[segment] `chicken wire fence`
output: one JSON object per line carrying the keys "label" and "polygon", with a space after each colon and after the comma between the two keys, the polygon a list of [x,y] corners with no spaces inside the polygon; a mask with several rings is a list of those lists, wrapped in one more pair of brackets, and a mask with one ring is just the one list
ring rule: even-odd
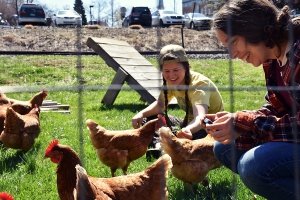
{"label": "chicken wire fence", "polygon": [[[39,82],[35,85],[16,85],[1,85],[1,92],[6,93],[36,92],[41,90],[41,88],[45,88],[49,92],[68,91],[77,92],[78,100],[77,120],[80,122],[84,122],[84,111],[85,113],[83,102],[84,91],[98,91],[117,90],[122,88],[122,91],[137,91],[141,89],[140,85],[132,86],[114,84],[102,85],[90,85],[87,83],[83,74],[85,67],[89,67],[89,62],[83,61],[84,55],[80,54],[86,51],[90,51],[90,49],[81,44],[83,35],[80,29],[67,29],[72,34],[76,34],[77,43],[82,45],[68,46],[70,44],[66,40],[67,49],[74,49],[78,54],[75,59],[73,56],[68,59],[69,65],[76,66],[76,80],[71,80],[72,84],[63,86],[59,84],[49,86]],[[227,74],[223,74],[228,78],[229,85],[222,87],[218,87],[219,91],[223,92],[227,92],[228,99],[226,99],[228,111],[232,113],[236,111],[236,102],[235,98],[236,92],[243,92],[247,93],[256,92],[265,92],[267,88],[260,86],[256,87],[240,86],[235,86],[235,80],[233,76],[234,69],[233,66],[233,61],[228,57],[228,69]],[[78,131],[79,135],[80,156],[84,158],[83,139],[83,132],[84,128],[83,123],[79,123]],[[299,167],[296,161],[294,171],[296,188],[300,187],[299,178]],[[18,66],[14,66],[12,62],[10,70],[15,71],[17,73],[25,73]],[[159,84],[146,88],[148,90],[161,90],[161,85]],[[236,175],[232,173],[233,179],[232,188],[236,187]],[[292,86],[289,90],[295,95],[293,92],[300,89],[296,86]],[[162,43],[159,32],[160,30],[158,27],[157,41]],[[35,58],[29,55],[27,62],[32,62]],[[296,148],[295,147],[295,159],[299,156]],[[280,91],[285,89],[281,87],[273,89]],[[297,113],[295,105],[293,107],[293,113]],[[55,64],[55,55],[51,55],[53,61]],[[297,194],[299,197],[300,189],[297,189]],[[44,62],[40,57],[38,62]],[[68,74],[64,74],[68,80],[69,79]],[[16,50],[13,46],[9,50]],[[247,109],[247,105],[241,105],[246,109]],[[189,90],[194,90],[195,88],[190,87]],[[205,90],[209,90],[209,88],[200,88]],[[298,126],[294,131],[298,132]],[[294,37],[291,32],[290,38]],[[56,50],[55,45],[52,50]],[[161,74],[156,75],[160,78]],[[210,78],[214,81],[213,77],[207,77]],[[229,54],[231,48],[229,45]],[[261,95],[257,98],[263,98]],[[127,124],[132,122],[123,122]],[[102,104],[99,100],[97,103]],[[232,155],[233,159],[236,155]],[[207,61],[203,60],[204,64]],[[186,90],[186,87],[181,88]],[[230,38],[231,33],[228,34]],[[31,44],[24,44],[26,46]],[[16,55],[9,55],[13,57]],[[97,77],[103,79],[104,77]],[[160,43],[158,46],[162,46]],[[126,102],[124,106],[126,107]],[[295,146],[299,144],[295,144]]]}

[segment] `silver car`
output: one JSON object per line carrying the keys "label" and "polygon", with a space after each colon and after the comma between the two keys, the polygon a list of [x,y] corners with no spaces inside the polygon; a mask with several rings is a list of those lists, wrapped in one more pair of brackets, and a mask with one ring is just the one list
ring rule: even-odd
{"label": "silver car", "polygon": [[183,15],[181,15],[171,10],[159,10],[152,13],[152,26],[167,27],[173,25],[184,25]]}
{"label": "silver car", "polygon": [[47,21],[46,19],[44,10],[41,5],[37,4],[22,4],[19,8],[18,12],[19,16],[18,17],[18,21],[19,25],[24,25],[28,24],[35,25],[39,25],[43,26],[47,25]]}
{"label": "silver car", "polygon": [[185,14],[184,15],[185,27],[192,29],[204,30],[208,30],[211,29],[211,24],[213,20],[212,18],[208,17],[205,15],[201,13],[187,13]]}
{"label": "silver car", "polygon": [[82,19],[81,15],[80,15],[74,10],[60,10],[55,14],[54,15],[54,23],[57,27],[62,26],[67,26],[67,25],[71,26],[82,27]]}

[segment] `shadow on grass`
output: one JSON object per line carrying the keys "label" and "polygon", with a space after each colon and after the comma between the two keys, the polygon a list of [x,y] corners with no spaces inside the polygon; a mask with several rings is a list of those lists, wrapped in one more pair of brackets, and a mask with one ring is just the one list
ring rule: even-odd
{"label": "shadow on grass", "polygon": [[135,112],[139,111],[145,108],[146,107],[148,106],[144,104],[133,104],[129,103],[131,104],[119,104],[109,105],[101,104],[99,110],[118,110],[122,111],[125,110],[129,110]]}
{"label": "shadow on grass", "polygon": [[[22,151],[23,150],[17,150],[16,148],[15,153],[14,153],[5,157],[1,163],[0,166],[0,174],[2,174],[5,172],[11,172],[17,169],[20,164],[25,164],[27,172],[29,173],[33,172],[36,168],[36,157],[32,156],[32,157],[27,155],[32,154],[39,149],[40,149],[41,145],[40,142],[36,142],[35,146],[30,149],[25,155]],[[0,145],[0,151],[1,153],[6,151],[9,149],[5,147],[4,147],[2,143]]]}
{"label": "shadow on grass", "polygon": [[[16,152],[10,156],[5,157],[5,159],[1,162],[0,167],[0,174],[3,174],[3,172],[9,172],[13,171],[17,169],[18,164],[24,162],[24,155],[22,151],[20,150],[16,150]],[[3,152],[7,151],[8,149],[1,144],[0,147],[0,151]]]}
{"label": "shadow on grass", "polygon": [[174,200],[184,199],[187,200],[216,200],[214,199],[223,200],[230,200],[235,198],[233,196],[235,191],[234,190],[231,186],[232,183],[229,181],[221,181],[217,183],[212,183],[209,187],[205,187],[200,184],[202,183],[196,184],[192,184],[192,190],[193,190],[195,194],[192,194],[184,182],[184,187],[179,187],[176,191],[172,193],[172,196],[176,197],[176,199],[171,198]]}
{"label": "shadow on grass", "polygon": [[[99,110],[115,110],[115,109],[123,111],[121,110],[129,110],[135,112],[137,112],[147,107],[149,105],[147,104],[134,104],[128,103],[130,104],[126,103],[128,104],[117,104],[109,105],[101,104]],[[172,109],[174,108],[177,108],[177,105],[171,105],[167,107]]]}

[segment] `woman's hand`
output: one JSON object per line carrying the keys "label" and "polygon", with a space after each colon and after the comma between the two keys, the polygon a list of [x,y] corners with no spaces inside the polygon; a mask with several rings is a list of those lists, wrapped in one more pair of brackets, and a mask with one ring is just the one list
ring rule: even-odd
{"label": "woman's hand", "polygon": [[221,112],[219,113],[214,114],[216,115],[207,115],[206,117],[212,120],[213,122],[213,124],[206,124],[206,129],[208,133],[210,133],[213,138],[217,141],[224,144],[227,144],[233,141],[240,136],[238,135],[240,134],[235,133],[233,129],[233,122],[235,115],[235,113]]}
{"label": "woman's hand", "polygon": [[132,119],[132,125],[134,129],[136,129],[140,127],[143,120],[143,115],[140,113],[136,114]]}
{"label": "woman's hand", "polygon": [[191,129],[186,128],[182,128],[180,132],[179,130],[176,135],[179,139],[180,138],[192,139],[192,134],[190,130]]}
{"label": "woman's hand", "polygon": [[218,112],[215,114],[207,114],[204,116],[212,121],[215,121],[219,118],[225,115],[230,114],[229,112],[225,111],[220,111],[222,112]]}

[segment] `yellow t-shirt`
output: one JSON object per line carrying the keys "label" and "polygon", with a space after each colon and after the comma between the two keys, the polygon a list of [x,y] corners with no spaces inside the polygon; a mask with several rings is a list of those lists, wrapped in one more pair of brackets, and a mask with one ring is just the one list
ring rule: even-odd
{"label": "yellow t-shirt", "polygon": [[[220,111],[223,111],[224,109],[223,101],[221,96],[217,88],[213,82],[208,78],[201,74],[190,70],[191,80],[190,84],[191,90],[188,91],[189,107],[188,114],[188,123],[189,123],[194,119],[193,112],[193,106],[199,104],[206,104],[208,107],[208,114],[213,114]],[[185,90],[168,90],[168,102],[169,104],[172,99],[174,96],[177,100],[178,105],[182,110],[186,111],[185,96]],[[161,91],[160,96],[164,101],[164,98],[165,100],[163,91]]]}

